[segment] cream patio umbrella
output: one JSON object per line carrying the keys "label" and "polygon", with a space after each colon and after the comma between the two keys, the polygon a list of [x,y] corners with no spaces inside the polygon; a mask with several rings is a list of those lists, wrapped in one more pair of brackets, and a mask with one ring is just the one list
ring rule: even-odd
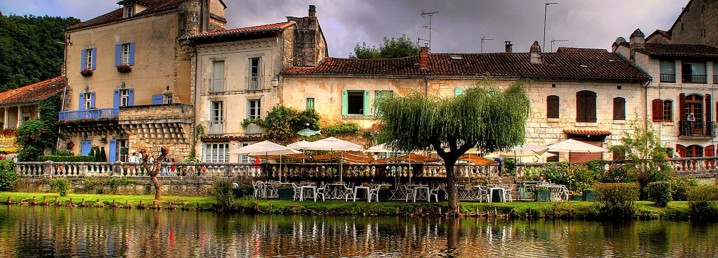
{"label": "cream patio umbrella", "polygon": [[[348,151],[362,151],[363,147],[360,145],[333,137],[329,137],[324,139],[313,142],[307,143],[304,149],[307,150],[335,151],[343,152]],[[343,169],[340,158],[340,182],[344,181],[343,180]]]}
{"label": "cream patio umbrella", "polygon": [[571,139],[565,140],[548,146],[548,152],[562,152],[574,153],[599,153],[608,152],[608,149],[596,146],[586,143]]}
{"label": "cream patio umbrella", "polygon": [[[235,154],[251,156],[260,156],[264,155],[266,159],[270,155],[280,155],[280,172],[281,170],[281,155],[297,154],[301,154],[301,152],[295,150],[269,141],[263,141],[258,143],[253,144],[231,151],[230,154]],[[279,181],[281,181],[281,172],[279,176]]]}
{"label": "cream patio umbrella", "polygon": [[295,142],[291,144],[287,145],[287,147],[292,149],[299,150],[303,150],[311,142],[304,140],[296,142]]}

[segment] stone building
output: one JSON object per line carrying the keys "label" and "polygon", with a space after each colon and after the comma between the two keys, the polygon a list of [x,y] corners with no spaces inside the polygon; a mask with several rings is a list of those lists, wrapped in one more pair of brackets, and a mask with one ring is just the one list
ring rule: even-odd
{"label": "stone building", "polygon": [[224,15],[225,5],[222,0],[124,0],[117,3],[121,8],[66,28],[66,47],[65,74],[68,84],[65,103],[59,117],[62,122],[61,131],[66,140],[65,145],[77,154],[87,154],[92,146],[107,148],[109,161],[126,160],[127,154],[142,149],[155,151],[161,146],[169,146],[173,157],[187,157],[193,132],[193,94],[191,88],[191,58],[194,50],[184,38],[204,32],[224,29],[226,22]]}
{"label": "stone building", "polygon": [[613,45],[613,51],[627,59],[647,73],[652,79],[647,87],[646,100],[646,109],[650,117],[648,121],[659,134],[662,142],[683,157],[715,156],[716,134],[715,122],[718,111],[718,103],[715,99],[715,89],[718,82],[718,21],[718,0],[691,0],[668,31],[658,30],[646,37],[639,28],[629,37],[629,42],[620,36]]}
{"label": "stone building", "polygon": [[325,40],[316,16],[316,8],[310,5],[308,17],[287,17],[287,21],[271,24],[202,33],[188,38],[196,50],[196,56],[192,63],[193,79],[196,100],[195,111],[195,123],[205,128],[205,133],[197,147],[201,150],[202,160],[208,162],[239,162],[237,155],[228,155],[229,150],[238,148],[253,142],[260,141],[264,129],[254,124],[243,127],[242,122],[246,119],[254,119],[263,118],[270,109],[282,100],[280,78],[281,71],[294,67],[313,67],[325,59],[328,54]]}

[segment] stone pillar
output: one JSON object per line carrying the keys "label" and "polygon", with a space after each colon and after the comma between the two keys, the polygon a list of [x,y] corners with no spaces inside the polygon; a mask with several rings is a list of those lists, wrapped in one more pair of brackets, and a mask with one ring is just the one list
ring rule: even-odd
{"label": "stone pillar", "polygon": [[8,107],[5,107],[4,110],[4,116],[3,129],[8,129],[9,119],[8,115],[9,117]]}
{"label": "stone pillar", "polygon": [[22,108],[23,107],[19,106],[17,108],[17,121],[16,130],[21,125],[22,113]]}

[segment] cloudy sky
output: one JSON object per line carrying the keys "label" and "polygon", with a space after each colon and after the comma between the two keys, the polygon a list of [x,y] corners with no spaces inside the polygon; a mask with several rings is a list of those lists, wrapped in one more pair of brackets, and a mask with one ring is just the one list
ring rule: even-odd
{"label": "cloudy sky", "polygon": [[[352,53],[356,43],[365,42],[370,45],[379,45],[384,37],[397,37],[404,35],[412,39],[429,39],[429,17],[422,17],[421,12],[439,12],[432,16],[432,53],[477,53],[481,51],[481,38],[492,39],[484,41],[483,52],[498,52],[504,50],[504,41],[513,41],[515,52],[527,52],[532,41],[542,41],[545,1],[522,0],[296,0],[224,0],[228,7],[226,14],[229,28],[234,28],[286,21],[286,16],[306,16],[309,4],[317,5],[317,15],[328,42],[330,56],[345,57]],[[545,51],[551,49],[551,39],[568,41],[555,41],[554,48],[564,46],[608,49],[617,36],[627,37],[638,27],[647,35],[658,29],[668,30],[689,0],[549,0],[558,4],[548,6]],[[115,0],[0,0],[0,10],[5,15],[12,13],[20,15],[28,14],[73,17],[86,20],[118,8]]]}

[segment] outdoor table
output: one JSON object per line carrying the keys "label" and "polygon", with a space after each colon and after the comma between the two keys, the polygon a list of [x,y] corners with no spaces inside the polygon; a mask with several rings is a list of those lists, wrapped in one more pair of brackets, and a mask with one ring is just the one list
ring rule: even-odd
{"label": "outdoor table", "polygon": [[304,185],[300,187],[300,201],[303,201],[304,199],[304,194],[305,190],[311,190],[313,194],[313,198],[316,203],[317,193],[317,187],[313,185]]}
{"label": "outdoor table", "polygon": [[413,201],[416,202],[417,196],[418,194],[419,196],[419,192],[423,190],[425,195],[423,195],[427,197],[427,202],[430,202],[430,199],[428,198],[429,194],[429,187],[425,185],[419,185],[412,187],[414,188],[414,192]]}
{"label": "outdoor table", "polygon": [[505,188],[501,187],[494,187],[490,188],[490,194],[488,202],[491,203],[495,192],[499,192],[501,198],[500,198],[502,203],[506,201],[505,197],[506,191],[505,193]]}
{"label": "outdoor table", "polygon": [[344,189],[346,185],[344,184],[346,183],[330,183],[325,185],[326,190],[325,191],[326,194],[328,194],[327,197],[329,199],[341,199],[345,197]]}
{"label": "outdoor table", "polygon": [[366,191],[368,201],[371,202],[370,195],[370,187],[368,186],[355,186],[354,189],[354,197],[353,201],[355,202],[356,201],[356,197],[358,193],[358,190],[362,189]]}

